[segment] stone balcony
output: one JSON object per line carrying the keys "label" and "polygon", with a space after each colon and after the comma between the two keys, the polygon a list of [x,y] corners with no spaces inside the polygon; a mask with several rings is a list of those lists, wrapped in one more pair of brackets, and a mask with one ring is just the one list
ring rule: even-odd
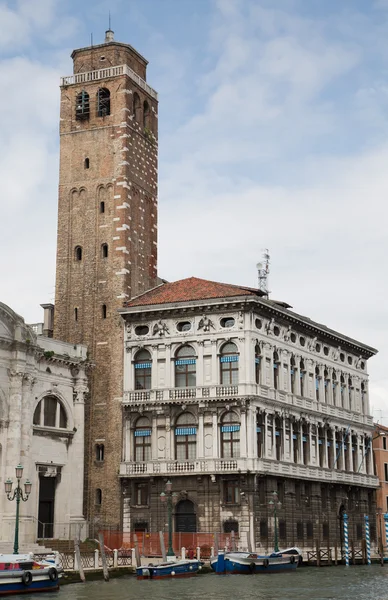
{"label": "stone balcony", "polygon": [[92,71],[70,75],[70,76],[61,77],[61,87],[66,87],[72,85],[102,80],[123,75],[126,75],[140,87],[148,93],[152,97],[157,100],[158,96],[157,92],[151,87],[127,65],[120,65],[101,69],[97,69]]}
{"label": "stone balcony", "polygon": [[309,411],[318,413],[319,415],[341,420],[349,424],[358,424],[373,427],[373,417],[332,405],[319,402],[313,399],[299,396],[257,384],[240,384],[228,386],[217,385],[180,388],[172,388],[132,391],[124,391],[123,406],[130,406],[135,403],[166,403],[184,400],[193,401],[208,400],[226,400],[240,397],[245,398],[257,397],[261,399],[271,400],[285,408],[286,406],[298,408],[302,411]]}
{"label": "stone balcony", "polygon": [[122,462],[120,466],[119,477],[142,477],[180,475],[208,475],[242,473],[255,473],[278,476],[292,477],[304,480],[328,482],[377,488],[380,484],[377,476],[358,473],[327,469],[315,466],[309,466],[266,459],[254,458],[223,459],[211,458],[204,458],[195,460],[180,462],[173,460],[164,460],[144,462]]}

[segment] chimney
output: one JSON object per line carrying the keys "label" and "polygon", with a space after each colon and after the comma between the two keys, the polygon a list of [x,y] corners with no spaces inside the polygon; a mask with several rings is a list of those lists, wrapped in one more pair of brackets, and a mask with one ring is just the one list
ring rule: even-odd
{"label": "chimney", "polygon": [[105,33],[105,43],[109,43],[113,41],[114,41],[114,31],[110,29],[108,29]]}
{"label": "chimney", "polygon": [[43,336],[51,338],[53,337],[53,332],[54,310],[54,305],[50,303],[48,304],[42,304],[40,305],[44,310]]}

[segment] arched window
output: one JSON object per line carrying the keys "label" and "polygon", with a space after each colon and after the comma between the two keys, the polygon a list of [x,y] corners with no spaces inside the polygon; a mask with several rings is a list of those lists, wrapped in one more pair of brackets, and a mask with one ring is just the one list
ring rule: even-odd
{"label": "arched window", "polygon": [[33,419],[33,424],[38,426],[47,427],[52,427],[66,429],[67,427],[67,417],[66,412],[61,402],[54,396],[45,396],[38,404],[34,412]]}
{"label": "arched window", "polygon": [[77,261],[81,261],[82,259],[82,247],[80,246],[76,246],[75,249],[75,260]]}
{"label": "arched window", "polygon": [[85,158],[84,161],[84,167],[85,169],[89,169],[90,165],[90,161],[89,158]]}
{"label": "arched window", "polygon": [[175,424],[175,440],[176,450],[175,457],[177,461],[191,460],[195,460],[196,456],[196,435],[197,431],[195,418],[193,414],[189,412],[185,412],[178,417]]}
{"label": "arched window", "polygon": [[229,411],[223,417],[221,423],[221,449],[223,458],[238,458],[240,455],[240,422],[236,413]]}
{"label": "arched window", "polygon": [[256,343],[255,350],[255,380],[258,385],[260,383],[260,379],[261,359],[261,350],[260,346]]}
{"label": "arched window", "polygon": [[149,419],[145,417],[141,417],[136,420],[134,435],[134,454],[136,462],[145,462],[151,460],[151,425]]}
{"label": "arched window", "polygon": [[110,114],[110,91],[106,88],[100,88],[97,93],[97,115],[100,117],[104,117]]}
{"label": "arched window", "polygon": [[138,390],[147,389],[151,389],[152,360],[149,351],[145,350],[140,350],[136,355],[134,360],[135,378],[135,389]]}
{"label": "arched window", "polygon": [[140,122],[141,110],[141,104],[139,95],[135,92],[133,95],[133,116],[135,120],[135,121]]}
{"label": "arched window", "polygon": [[95,492],[95,504],[99,506],[101,506],[102,502],[102,490],[99,488],[97,488]]}
{"label": "arched window", "polygon": [[96,461],[101,462],[105,461],[104,460],[104,444],[100,443],[101,444],[96,444],[95,448],[96,460]]}
{"label": "arched window", "polygon": [[175,356],[175,387],[191,387],[196,385],[196,360],[195,353],[192,347],[188,345],[186,345],[179,348]]}
{"label": "arched window", "polygon": [[238,385],[238,375],[239,369],[238,365],[239,357],[237,345],[232,342],[228,342],[221,348],[220,357],[220,379],[222,385]]}
{"label": "arched window", "polygon": [[76,120],[84,120],[89,118],[90,114],[90,107],[89,96],[87,92],[83,90],[82,92],[77,95],[76,100]]}
{"label": "arched window", "polygon": [[101,246],[101,254],[102,258],[107,258],[108,256],[108,245],[107,243],[103,243]]}
{"label": "arched window", "polygon": [[150,126],[150,110],[149,105],[147,101],[144,101],[143,106],[143,127],[145,128],[149,128]]}
{"label": "arched window", "polygon": [[100,203],[100,213],[105,213],[105,203],[106,202],[102,201]]}

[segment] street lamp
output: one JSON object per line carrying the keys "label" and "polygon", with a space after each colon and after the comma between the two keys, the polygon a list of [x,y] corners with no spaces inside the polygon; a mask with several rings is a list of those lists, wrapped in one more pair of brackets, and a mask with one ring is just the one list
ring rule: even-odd
{"label": "street lamp", "polygon": [[279,500],[278,495],[276,491],[275,491],[271,493],[271,498],[269,501],[269,506],[273,509],[274,519],[274,550],[275,552],[279,552],[278,540],[278,531],[277,514],[277,510],[281,509],[282,504]]}
{"label": "street lamp", "polygon": [[16,517],[15,524],[14,547],[14,554],[18,554],[19,548],[19,510],[20,500],[26,502],[31,492],[32,485],[28,478],[24,484],[25,491],[25,495],[24,497],[22,489],[20,486],[20,481],[22,477],[23,471],[23,466],[19,465],[15,469],[17,482],[17,486],[12,495],[12,487],[13,483],[11,479],[5,480],[5,492],[7,496],[8,500],[12,501],[16,498]]}
{"label": "street lamp", "polygon": [[176,503],[178,499],[178,495],[176,492],[172,492],[172,485],[171,481],[167,481],[165,487],[165,492],[160,493],[160,499],[163,503],[167,503],[168,513],[168,548],[167,557],[175,557],[172,545],[172,508]]}

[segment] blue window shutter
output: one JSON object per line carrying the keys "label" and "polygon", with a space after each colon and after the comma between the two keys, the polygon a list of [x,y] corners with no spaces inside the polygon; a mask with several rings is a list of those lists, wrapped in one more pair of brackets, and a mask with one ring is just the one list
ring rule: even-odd
{"label": "blue window shutter", "polygon": [[240,431],[240,425],[225,425],[221,427],[221,431],[224,432],[235,432]]}
{"label": "blue window shutter", "polygon": [[135,430],[134,434],[136,438],[137,437],[146,437],[151,436],[151,431],[150,429],[148,430]]}
{"label": "blue window shutter", "polygon": [[150,362],[146,363],[135,363],[135,369],[151,369],[152,363]]}
{"label": "blue window shutter", "polygon": [[180,428],[176,428],[175,431],[175,435],[177,436],[196,435],[197,432],[197,428],[195,427],[190,427],[182,428],[184,427]]}

